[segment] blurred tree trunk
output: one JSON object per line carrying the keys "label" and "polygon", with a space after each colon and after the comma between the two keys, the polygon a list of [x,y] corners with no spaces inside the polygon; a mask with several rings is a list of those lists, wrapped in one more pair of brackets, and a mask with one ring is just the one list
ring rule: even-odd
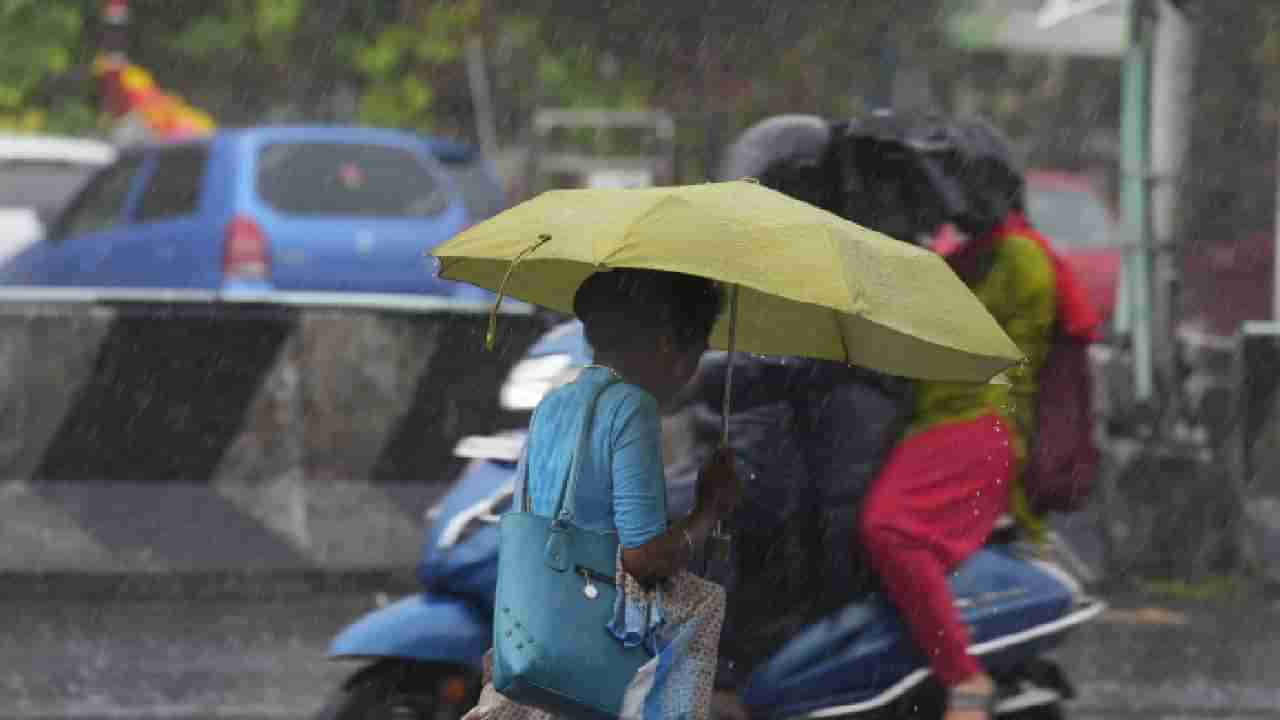
{"label": "blurred tree trunk", "polygon": [[292,104],[303,118],[322,123],[332,123],[352,119],[340,117],[338,90],[347,70],[333,52],[333,38],[337,37],[348,14],[350,0],[327,0],[319,3],[310,3],[299,24],[298,31],[299,40],[294,55],[300,59],[306,58],[309,71],[292,88]]}

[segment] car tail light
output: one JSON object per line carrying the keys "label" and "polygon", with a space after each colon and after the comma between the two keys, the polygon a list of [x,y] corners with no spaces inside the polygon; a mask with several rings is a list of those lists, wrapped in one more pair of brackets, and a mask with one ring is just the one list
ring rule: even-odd
{"label": "car tail light", "polygon": [[269,247],[265,236],[258,225],[251,219],[244,217],[236,217],[227,225],[224,247],[224,275],[228,278],[264,280],[268,278],[270,271]]}

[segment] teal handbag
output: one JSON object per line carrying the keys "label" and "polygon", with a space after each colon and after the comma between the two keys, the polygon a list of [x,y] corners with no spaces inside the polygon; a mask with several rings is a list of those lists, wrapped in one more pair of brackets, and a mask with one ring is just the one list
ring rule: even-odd
{"label": "teal handbag", "polygon": [[523,502],[520,511],[502,515],[495,605],[492,680],[495,690],[511,700],[569,718],[616,718],[620,713],[623,694],[640,667],[652,658],[643,647],[625,647],[606,627],[613,615],[617,592],[615,582],[618,542],[616,534],[588,531],[572,525],[572,500],[586,450],[597,401],[612,379],[590,397],[579,428],[576,447],[551,519],[530,512],[527,463],[522,463]]}

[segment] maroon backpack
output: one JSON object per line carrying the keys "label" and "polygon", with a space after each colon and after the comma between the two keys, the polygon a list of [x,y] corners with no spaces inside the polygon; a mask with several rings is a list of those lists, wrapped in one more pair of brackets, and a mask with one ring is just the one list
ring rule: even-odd
{"label": "maroon backpack", "polygon": [[1038,513],[1077,511],[1083,507],[1092,491],[1099,471],[1100,456],[1094,440],[1093,406],[1089,348],[1096,338],[1098,316],[1071,269],[1053,250],[1046,239],[1015,212],[986,242],[970,242],[947,257],[959,276],[971,285],[981,276],[991,243],[1003,235],[1016,234],[1032,238],[1049,257],[1054,271],[1057,296],[1057,317],[1049,350],[1037,379],[1035,434],[1027,464],[1023,471],[1022,484],[1032,510]]}
{"label": "maroon backpack", "polygon": [[1037,513],[1077,511],[1083,507],[1093,488],[1098,474],[1100,455],[1094,441],[1092,390],[1089,356],[1090,340],[1083,340],[1063,331],[1059,322],[1044,364],[1039,372],[1036,402],[1036,433],[1022,478],[1023,487],[1032,509]]}

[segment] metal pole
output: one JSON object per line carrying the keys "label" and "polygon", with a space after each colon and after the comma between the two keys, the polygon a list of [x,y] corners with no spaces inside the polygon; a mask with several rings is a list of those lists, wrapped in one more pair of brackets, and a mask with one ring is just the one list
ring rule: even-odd
{"label": "metal pole", "polygon": [[894,101],[894,89],[898,61],[897,52],[893,30],[894,24],[892,19],[887,19],[878,30],[879,71],[875,84],[874,94],[871,100],[871,110],[892,108]]}
{"label": "metal pole", "polygon": [[1147,201],[1147,136],[1149,40],[1142,3],[1136,0],[1131,7],[1130,42],[1125,57],[1122,132],[1122,201],[1127,250],[1125,259],[1129,325],[1132,332],[1134,363],[1135,396],[1139,403],[1148,403],[1153,395],[1150,262],[1151,253]]}
{"label": "metal pole", "polygon": [[[1167,0],[1159,0],[1158,15],[1152,62],[1150,126],[1151,160],[1154,182],[1151,188],[1151,230],[1156,250],[1152,278],[1153,358],[1156,375],[1171,383],[1177,380],[1177,317],[1176,294],[1178,268],[1176,263],[1178,236],[1177,227],[1179,200],[1182,187],[1182,170],[1188,146],[1191,112],[1194,105],[1191,96],[1196,47],[1192,26],[1187,17]],[[1175,400],[1178,394],[1174,393],[1168,397]]]}
{"label": "metal pole", "polygon": [[485,53],[482,39],[478,36],[473,35],[466,38],[466,61],[468,78],[472,96],[478,138],[484,154],[490,158],[497,158],[498,146],[492,101],[485,64]]}
{"label": "metal pole", "polygon": [[[1280,323],[1280,177],[1277,178],[1276,193],[1275,238],[1273,245],[1273,307],[1271,321]],[[1280,167],[1280,139],[1277,141],[1277,167]]]}
{"label": "metal pole", "polygon": [[127,51],[127,34],[130,11],[127,0],[103,0],[101,7],[101,17],[103,26],[99,49],[101,53],[114,61],[124,62]]}

